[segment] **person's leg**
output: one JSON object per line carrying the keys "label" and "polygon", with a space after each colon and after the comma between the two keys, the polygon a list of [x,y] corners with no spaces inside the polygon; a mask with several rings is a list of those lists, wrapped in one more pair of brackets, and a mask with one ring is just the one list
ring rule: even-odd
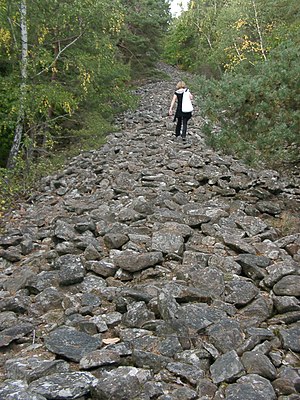
{"label": "person's leg", "polygon": [[180,136],[181,127],[182,123],[182,118],[180,117],[177,118],[177,123],[176,127],[175,134],[176,137]]}
{"label": "person's leg", "polygon": [[188,118],[183,118],[183,123],[182,134],[182,138],[184,139],[186,138],[187,128]]}

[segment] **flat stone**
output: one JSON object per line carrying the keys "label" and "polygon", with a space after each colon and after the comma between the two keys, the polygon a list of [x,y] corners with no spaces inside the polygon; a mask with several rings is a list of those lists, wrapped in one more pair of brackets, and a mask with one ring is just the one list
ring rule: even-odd
{"label": "flat stone", "polygon": [[48,399],[58,399],[63,397],[65,399],[75,399],[88,394],[91,392],[92,387],[96,385],[98,381],[91,373],[85,372],[71,372],[67,373],[58,373],[52,374],[48,376],[40,378],[36,380],[29,385],[29,389],[33,392],[41,395]]}
{"label": "flat stone", "polygon": [[236,383],[228,386],[225,391],[226,395],[226,400],[275,400],[277,397],[273,388],[270,382],[266,379],[255,374],[249,374],[251,375],[244,376],[238,379]]}
{"label": "flat stone", "polygon": [[162,253],[160,252],[139,253],[132,251],[125,251],[120,254],[114,257],[114,261],[118,267],[130,272],[136,272],[153,266],[157,264],[163,260]]}
{"label": "flat stone", "polygon": [[289,349],[298,353],[300,352],[300,326],[296,325],[287,329],[280,329],[280,335],[282,339],[283,343],[283,347],[288,350],[290,350]]}
{"label": "flat stone", "polygon": [[65,327],[61,327],[53,331],[47,336],[45,338],[45,345],[48,350],[54,353],[65,357],[70,360],[77,362],[80,362],[81,358],[86,355],[90,352],[97,349],[101,346],[102,341],[98,338],[93,337],[83,332],[78,331],[75,329]]}
{"label": "flat stone", "polygon": [[289,276],[284,276],[281,280],[274,285],[273,290],[276,295],[287,296],[300,296],[300,275],[287,275]]}
{"label": "flat stone", "polygon": [[217,360],[211,365],[210,370],[212,379],[215,384],[218,384],[222,382],[230,382],[234,381],[245,373],[244,367],[239,358],[236,352],[232,350],[217,358]]}

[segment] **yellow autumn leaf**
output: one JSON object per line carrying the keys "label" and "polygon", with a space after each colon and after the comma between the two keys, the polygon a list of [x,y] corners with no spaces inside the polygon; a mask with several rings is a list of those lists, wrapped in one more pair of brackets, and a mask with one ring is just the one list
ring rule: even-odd
{"label": "yellow autumn leaf", "polygon": [[103,343],[106,344],[114,344],[119,342],[120,340],[120,338],[105,338],[107,339],[103,339]]}

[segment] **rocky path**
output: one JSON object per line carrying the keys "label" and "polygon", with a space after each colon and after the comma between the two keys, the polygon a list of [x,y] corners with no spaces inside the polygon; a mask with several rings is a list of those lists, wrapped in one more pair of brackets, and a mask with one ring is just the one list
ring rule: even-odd
{"label": "rocky path", "polygon": [[[276,171],[249,169],[239,161],[216,153],[205,146],[201,131],[202,120],[196,113],[190,125],[187,144],[173,139],[174,124],[166,115],[178,76],[171,70],[173,80],[147,84],[138,90],[140,105],[136,112],[127,113],[119,119],[120,131],[110,135],[107,144],[98,150],[85,153],[71,160],[64,170],[43,180],[40,191],[29,202],[13,213],[5,235],[0,238],[0,400],[90,399],[109,400],[222,400],[300,400],[300,236],[297,214],[292,215],[290,207],[299,205],[300,193],[298,180],[282,178]],[[286,235],[277,228],[285,223]]]}

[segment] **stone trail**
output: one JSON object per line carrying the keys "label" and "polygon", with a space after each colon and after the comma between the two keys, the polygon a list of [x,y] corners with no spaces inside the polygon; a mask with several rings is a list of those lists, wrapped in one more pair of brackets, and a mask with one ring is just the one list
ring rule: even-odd
{"label": "stone trail", "polygon": [[284,237],[273,225],[291,213],[290,205],[299,206],[300,192],[297,177],[286,179],[276,171],[251,169],[232,157],[219,154],[206,147],[201,131],[203,121],[196,111],[189,127],[187,144],[173,140],[174,124],[166,115],[178,76],[175,70],[170,70],[172,80],[146,84],[138,90],[140,105],[137,111],[126,113],[118,119],[120,130],[109,136],[106,144],[98,150],[86,152],[71,160],[61,172],[43,179],[38,192],[10,216],[7,231],[0,239],[0,400],[86,399],[95,400],[209,400],[293,400],[300,399],[300,269],[300,238],[297,215],[291,219],[290,234]]}

